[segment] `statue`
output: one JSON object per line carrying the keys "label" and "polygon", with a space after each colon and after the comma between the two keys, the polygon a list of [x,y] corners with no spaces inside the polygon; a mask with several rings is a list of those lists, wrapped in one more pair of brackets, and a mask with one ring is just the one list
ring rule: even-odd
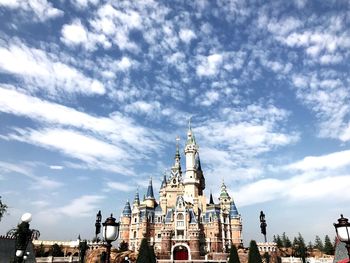
{"label": "statue", "polygon": [[262,210],[260,213],[260,224],[261,232],[264,236],[265,243],[266,241],[267,243],[266,234],[266,228],[267,226],[265,218],[265,215]]}

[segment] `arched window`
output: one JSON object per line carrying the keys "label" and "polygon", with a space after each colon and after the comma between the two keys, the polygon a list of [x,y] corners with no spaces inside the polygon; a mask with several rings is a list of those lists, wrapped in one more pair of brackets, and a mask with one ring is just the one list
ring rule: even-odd
{"label": "arched window", "polygon": [[134,240],[136,237],[137,233],[138,232],[134,231],[133,236]]}
{"label": "arched window", "polygon": [[177,220],[184,220],[184,215],[182,213],[178,213],[177,216]]}

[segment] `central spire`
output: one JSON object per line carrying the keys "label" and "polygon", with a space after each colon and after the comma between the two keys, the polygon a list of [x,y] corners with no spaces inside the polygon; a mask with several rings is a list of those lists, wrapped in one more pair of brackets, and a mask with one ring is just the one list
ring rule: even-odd
{"label": "central spire", "polygon": [[193,144],[197,145],[196,144],[195,137],[192,131],[191,125],[191,121],[192,115],[189,119],[188,124],[187,140],[187,142],[186,144],[188,145]]}
{"label": "central spire", "polygon": [[154,199],[154,195],[152,182],[152,178],[150,178],[149,185],[147,191],[146,199]]}

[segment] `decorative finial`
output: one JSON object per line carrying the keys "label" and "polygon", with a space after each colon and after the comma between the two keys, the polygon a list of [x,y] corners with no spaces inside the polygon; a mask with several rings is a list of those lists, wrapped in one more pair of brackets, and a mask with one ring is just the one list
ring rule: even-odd
{"label": "decorative finial", "polygon": [[192,114],[189,118],[188,124],[189,128],[190,131],[191,129],[191,124]]}

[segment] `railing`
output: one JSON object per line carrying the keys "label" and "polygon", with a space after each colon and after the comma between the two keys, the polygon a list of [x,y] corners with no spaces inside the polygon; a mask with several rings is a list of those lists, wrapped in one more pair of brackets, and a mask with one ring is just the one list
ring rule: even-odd
{"label": "railing", "polygon": [[227,260],[204,260],[198,259],[200,260],[157,260],[157,263],[227,263]]}
{"label": "railing", "polygon": [[54,257],[51,256],[47,257],[37,257],[36,260],[37,263],[67,263],[65,262],[78,263],[79,261],[79,257],[67,256],[69,257]]}

